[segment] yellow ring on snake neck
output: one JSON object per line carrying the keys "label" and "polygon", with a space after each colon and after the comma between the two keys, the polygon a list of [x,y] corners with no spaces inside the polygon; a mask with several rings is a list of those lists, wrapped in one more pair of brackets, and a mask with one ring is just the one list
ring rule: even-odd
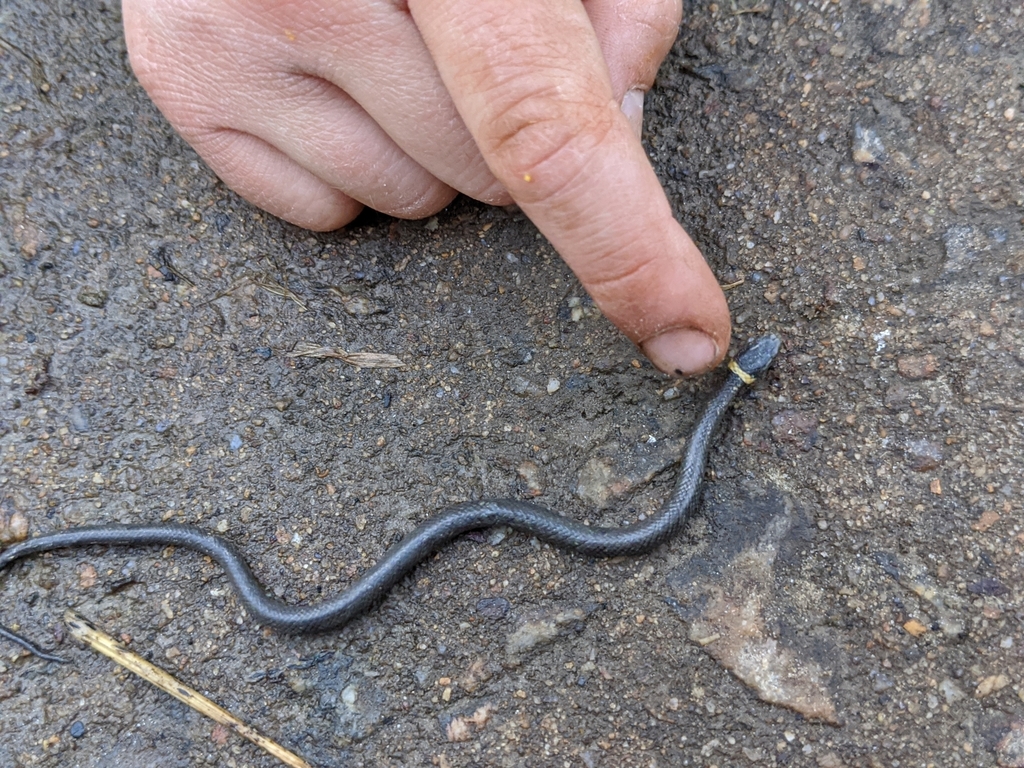
{"label": "yellow ring on snake neck", "polygon": [[731,360],[728,365],[729,370],[739,377],[744,384],[749,385],[755,382],[755,378],[742,369],[735,360]]}

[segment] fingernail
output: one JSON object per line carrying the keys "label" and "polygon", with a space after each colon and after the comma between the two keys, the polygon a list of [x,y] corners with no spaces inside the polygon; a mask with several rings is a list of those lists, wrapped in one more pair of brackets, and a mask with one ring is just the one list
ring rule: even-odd
{"label": "fingernail", "polygon": [[638,138],[642,136],[644,98],[645,96],[644,91],[638,88],[633,88],[626,92],[621,103],[621,110],[627,118],[632,126]]}
{"label": "fingernail", "polygon": [[704,332],[691,329],[678,329],[669,331],[648,340],[642,344],[643,351],[658,368],[667,373],[683,376],[697,375],[709,369],[719,357],[718,345]]}

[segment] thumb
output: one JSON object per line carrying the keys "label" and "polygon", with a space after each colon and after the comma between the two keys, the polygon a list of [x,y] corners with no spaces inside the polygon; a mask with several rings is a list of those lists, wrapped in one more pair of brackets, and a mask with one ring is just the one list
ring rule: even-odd
{"label": "thumb", "polygon": [[720,287],[696,246],[672,216],[670,206],[638,139],[613,96],[608,70],[583,4],[576,0],[520,0],[511,14],[506,0],[410,0],[409,8],[455,104],[492,172],[568,263],[603,312],[663,371],[697,375],[718,363],[727,351],[730,335],[729,311]]}

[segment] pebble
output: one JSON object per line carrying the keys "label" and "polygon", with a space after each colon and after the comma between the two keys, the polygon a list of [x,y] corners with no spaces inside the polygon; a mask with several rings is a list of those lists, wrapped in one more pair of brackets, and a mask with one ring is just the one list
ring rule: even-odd
{"label": "pebble", "polygon": [[515,376],[511,381],[509,385],[512,392],[516,395],[522,397],[528,397],[542,394],[543,390],[537,385],[522,376]]}
{"label": "pebble", "polygon": [[872,679],[874,691],[879,693],[893,687],[895,683],[891,677],[880,671],[873,670],[869,673],[869,677]]}
{"label": "pebble", "polygon": [[27,516],[22,511],[15,511],[9,515],[0,513],[0,544],[11,544],[26,539],[28,535],[29,525]]}
{"label": "pebble", "polygon": [[976,522],[971,525],[972,530],[983,532],[987,530],[1000,520],[1000,515],[992,510],[989,510],[982,513],[982,514]]}
{"label": "pebble", "polygon": [[389,310],[384,306],[363,295],[357,294],[344,296],[341,300],[345,312],[354,317],[363,317],[385,313]]}
{"label": "pebble", "polygon": [[938,689],[944,698],[947,704],[951,705],[960,700],[966,698],[966,695],[951,679],[947,678],[939,682]]}
{"label": "pebble", "polygon": [[586,612],[579,608],[562,610],[556,609],[545,610],[525,621],[506,638],[506,652],[509,656],[516,657],[538,646],[544,645],[553,641],[568,628],[578,624],[587,618]]}
{"label": "pebble", "polygon": [[272,348],[263,346],[265,347],[257,347],[254,351],[261,359],[267,360],[271,358],[273,354]]}
{"label": "pebble", "polygon": [[558,391],[561,385],[559,380],[556,378],[549,378],[546,389],[548,394],[553,394]]}
{"label": "pebble", "polygon": [[72,737],[78,739],[85,735],[86,729],[84,725],[81,721],[75,721],[70,727],[69,732]]}
{"label": "pebble", "polygon": [[109,294],[105,290],[86,287],[79,291],[77,298],[80,303],[96,308],[103,308],[107,302]]}
{"label": "pebble", "polygon": [[998,765],[1008,768],[1024,768],[1024,722],[1019,721],[1014,723],[995,748],[998,755]]}
{"label": "pebble", "polygon": [[670,387],[665,390],[662,396],[665,401],[669,401],[678,398],[680,395],[679,389],[675,387]]}
{"label": "pebble", "polygon": [[89,431],[90,427],[88,418],[78,405],[74,405],[69,412],[69,420],[73,429],[77,432],[84,433]]}
{"label": "pebble", "polygon": [[540,469],[536,462],[529,460],[525,460],[518,465],[517,469],[517,473],[526,485],[530,496],[536,497],[542,494],[543,490],[543,486]]}
{"label": "pebble", "polygon": [[1009,592],[1009,589],[999,580],[995,578],[983,578],[968,585],[967,588],[968,592],[984,596],[1000,596]]}
{"label": "pebble", "polygon": [[917,380],[930,378],[935,374],[938,369],[938,362],[936,356],[931,354],[917,356],[902,356],[897,359],[897,371],[901,377],[911,380]]}
{"label": "pebble", "polygon": [[938,442],[925,439],[920,440],[912,441],[907,444],[907,456],[912,470],[919,472],[931,471],[937,467],[945,460],[941,446]]}
{"label": "pebble", "polygon": [[885,154],[885,147],[877,132],[871,128],[856,122],[854,126],[854,133],[851,151],[853,161],[863,165],[876,164],[882,161]]}
{"label": "pebble", "polygon": [[811,448],[817,440],[818,419],[811,414],[791,409],[787,409],[777,414],[772,418],[773,436],[777,441],[797,444],[805,451]]}
{"label": "pebble", "polygon": [[476,611],[481,615],[487,618],[498,619],[505,617],[508,613],[511,606],[507,599],[500,597],[487,597],[478,601],[476,605]]}
{"label": "pebble", "polygon": [[230,450],[234,451],[238,451],[242,447],[243,443],[243,439],[237,434],[232,434],[229,440],[229,446]]}
{"label": "pebble", "polygon": [[986,677],[979,682],[974,694],[975,698],[984,698],[996,692],[1009,685],[1010,681],[1008,677],[1004,674],[992,675]]}
{"label": "pebble", "polygon": [[358,690],[354,685],[350,685],[343,689],[341,698],[345,705],[350,708],[354,707],[358,697]]}

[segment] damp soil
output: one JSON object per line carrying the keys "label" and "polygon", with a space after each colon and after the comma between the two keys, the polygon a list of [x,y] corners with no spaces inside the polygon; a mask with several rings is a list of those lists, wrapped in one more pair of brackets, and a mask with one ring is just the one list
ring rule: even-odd
{"label": "damp soil", "polygon": [[[243,611],[216,565],[188,551],[95,549],[43,556],[14,567],[0,580],[0,618],[71,660],[57,666],[0,646],[0,764],[15,766],[275,766],[275,760],[70,640],[61,619],[69,606],[316,766],[1024,766],[1023,510],[1024,389],[1024,7],[1008,0],[763,3],[688,3],[679,38],[646,102],[645,145],[677,213],[728,290],[738,342],[770,330],[784,340],[774,371],[734,406],[711,457],[706,503],[682,537],[644,558],[603,561],[567,554],[507,530],[465,536],[422,565],[375,610],[337,633],[288,638],[256,625]],[[268,589],[286,601],[313,601],[340,590],[416,523],[446,504],[484,497],[526,498],[595,524],[614,525],[654,513],[671,486],[679,443],[721,372],[695,382],[665,380],[605,319],[522,213],[460,200],[424,223],[367,214],[338,233],[310,234],[258,212],[225,188],[165,123],[128,70],[117,5],[11,2],[0,17],[0,534],[8,540],[87,523],[177,521],[219,532],[239,545]],[[354,366],[388,359],[353,354],[397,356],[402,368]]]}

